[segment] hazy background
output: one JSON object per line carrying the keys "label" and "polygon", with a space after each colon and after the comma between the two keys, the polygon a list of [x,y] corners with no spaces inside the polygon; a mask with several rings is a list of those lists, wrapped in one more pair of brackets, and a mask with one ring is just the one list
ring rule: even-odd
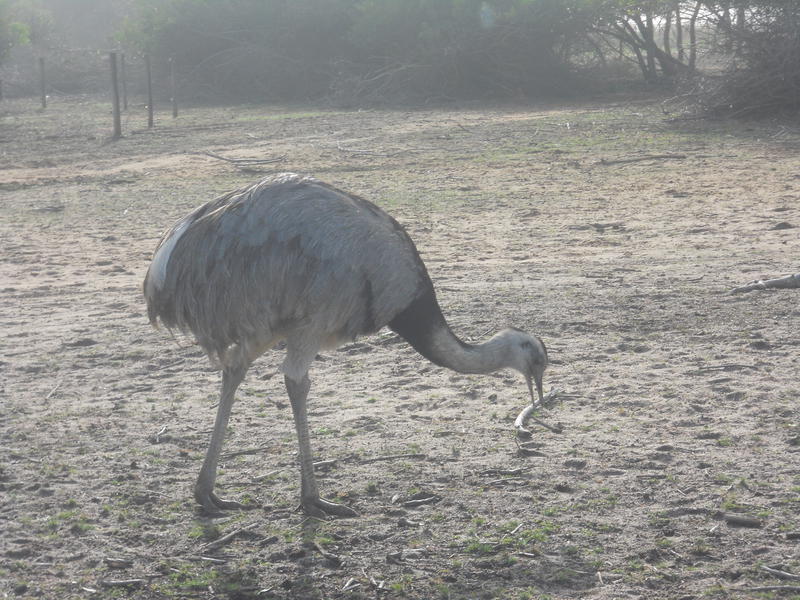
{"label": "hazy background", "polygon": [[135,95],[144,87],[143,54],[152,56],[157,97],[169,97],[169,64],[173,61],[177,91],[183,102],[325,101],[340,106],[397,103],[439,103],[460,100],[512,100],[573,97],[654,88],[679,96],[680,103],[706,111],[750,115],[797,109],[800,96],[800,3],[788,0],[708,2],[591,0],[0,0],[0,77],[6,97],[38,94],[40,56],[46,60],[48,94],[85,94],[108,93],[108,50],[126,53],[126,81]]}

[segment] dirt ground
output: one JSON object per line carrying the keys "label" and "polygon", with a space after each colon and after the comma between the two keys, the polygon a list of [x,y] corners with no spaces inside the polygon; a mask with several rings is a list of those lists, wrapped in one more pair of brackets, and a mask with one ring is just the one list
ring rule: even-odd
{"label": "dirt ground", "polygon": [[[177,120],[159,114],[155,130],[147,131],[141,106],[125,116],[123,138],[111,143],[109,106],[94,98],[54,98],[44,113],[27,101],[4,101],[0,112],[0,596],[10,598],[520,599],[547,598],[800,598],[800,419],[798,374],[800,291],[726,295],[728,289],[756,278],[797,272],[800,252],[800,126],[796,123],[669,122],[657,101],[627,101],[571,105],[343,112],[305,107],[256,106],[185,109]],[[308,173],[370,199],[394,215],[417,242],[452,328],[474,342],[510,324],[542,336],[552,357],[544,388],[560,390],[559,401],[537,415],[562,433],[533,424],[533,443],[521,450],[512,422],[528,401],[524,380],[513,372],[465,376],[431,365],[389,331],[320,356],[311,373],[310,422],[322,493],[356,508],[361,517],[320,522],[300,514],[296,439],[279,368],[282,352],[268,353],[253,367],[239,393],[220,469],[219,494],[249,502],[254,508],[210,520],[197,512],[191,493],[213,422],[220,378],[192,343],[148,326],[140,285],[160,233],[190,208],[262,176],[283,171]],[[276,159],[250,167],[207,156],[206,151],[229,158]]]}

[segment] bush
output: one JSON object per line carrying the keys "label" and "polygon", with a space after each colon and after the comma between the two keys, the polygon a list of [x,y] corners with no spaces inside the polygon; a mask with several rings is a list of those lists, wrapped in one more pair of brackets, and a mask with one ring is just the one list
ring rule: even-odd
{"label": "bush", "polygon": [[727,47],[734,51],[729,65],[719,77],[704,79],[699,90],[699,103],[704,112],[715,115],[734,116],[760,116],[785,112],[796,113],[800,108],[800,4],[788,0],[760,4],[753,7],[744,26],[732,27],[726,33],[728,40]]}
{"label": "bush", "polygon": [[477,0],[193,0],[140,0],[140,12],[127,28],[125,38],[159,58],[173,57],[184,87],[201,94],[238,100],[304,100],[331,95],[341,103],[372,101],[413,101],[449,98],[478,98],[560,94],[576,81],[568,58],[587,25],[579,21],[579,13],[560,0],[506,0],[500,3]]}

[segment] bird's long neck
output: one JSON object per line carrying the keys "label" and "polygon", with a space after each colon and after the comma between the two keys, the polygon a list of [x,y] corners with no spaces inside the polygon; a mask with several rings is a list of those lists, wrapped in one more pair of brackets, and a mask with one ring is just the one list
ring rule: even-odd
{"label": "bird's long neck", "polygon": [[508,366],[508,355],[505,343],[501,339],[493,338],[481,344],[474,345],[463,342],[452,332],[443,315],[436,299],[432,285],[428,289],[390,322],[389,327],[405,339],[423,356],[434,363],[462,373],[489,373]]}

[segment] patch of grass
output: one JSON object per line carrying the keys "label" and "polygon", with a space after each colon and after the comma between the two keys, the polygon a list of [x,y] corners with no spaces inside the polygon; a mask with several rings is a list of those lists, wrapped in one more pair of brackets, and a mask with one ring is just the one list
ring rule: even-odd
{"label": "patch of grass", "polygon": [[650,515],[648,520],[651,527],[658,529],[662,529],[668,527],[672,521],[667,517],[658,513]]}
{"label": "patch of grass", "polygon": [[464,548],[467,553],[479,556],[486,556],[491,555],[496,553],[495,544],[489,543],[488,542],[472,541]]}
{"label": "patch of grass", "polygon": [[552,506],[546,507],[542,509],[542,515],[550,517],[555,516],[568,510],[569,510],[569,507],[560,505],[558,506]]}
{"label": "patch of grass", "polygon": [[71,533],[75,535],[82,535],[92,530],[94,526],[88,516],[74,509],[60,512],[48,519],[45,524],[46,529],[54,535],[65,527]]}
{"label": "patch of grass", "polygon": [[711,550],[711,546],[703,540],[696,540],[691,546],[689,550],[690,553],[697,556],[702,556],[709,555]]}
{"label": "patch of grass", "polygon": [[169,568],[167,580],[155,585],[154,589],[169,598],[180,597],[189,592],[198,592],[208,590],[210,586],[214,585],[219,577],[219,573],[213,568],[206,571],[199,569],[192,565],[181,564],[172,566]]}
{"label": "patch of grass", "polygon": [[87,516],[81,515],[70,525],[69,530],[70,532],[76,535],[82,535],[92,530],[95,527],[89,522]]}
{"label": "patch of grass", "polygon": [[727,598],[730,595],[727,589],[721,584],[715,584],[705,589],[702,593],[704,597],[709,597],[718,596]]}
{"label": "patch of grass", "polygon": [[317,428],[312,432],[316,435],[322,436],[326,435],[337,436],[339,432],[335,429],[324,425]]}
{"label": "patch of grass", "polygon": [[519,590],[518,594],[519,600],[552,600],[552,596],[548,594],[541,594],[537,589],[532,587],[530,587],[523,589]]}
{"label": "patch of grass", "polygon": [[502,524],[498,527],[498,531],[505,534],[515,530],[521,524],[517,521],[513,520],[506,523]]}
{"label": "patch of grass", "polygon": [[388,585],[389,590],[398,594],[405,595],[408,588],[413,581],[412,577],[409,575],[403,575],[399,580]]}
{"label": "patch of grass", "polygon": [[444,600],[450,600],[451,596],[451,593],[448,585],[444,583],[434,583],[433,587],[436,595],[435,597]]}
{"label": "patch of grass", "polygon": [[188,537],[194,539],[201,539],[209,542],[218,539],[222,534],[220,527],[216,524],[208,522],[196,522],[188,533]]}
{"label": "patch of grass", "polygon": [[330,545],[335,544],[336,540],[328,535],[323,535],[316,537],[315,541],[322,547]]}
{"label": "patch of grass", "polygon": [[720,506],[722,510],[729,511],[740,511],[745,510],[747,506],[738,502],[736,494],[732,492],[728,492],[723,498]]}

